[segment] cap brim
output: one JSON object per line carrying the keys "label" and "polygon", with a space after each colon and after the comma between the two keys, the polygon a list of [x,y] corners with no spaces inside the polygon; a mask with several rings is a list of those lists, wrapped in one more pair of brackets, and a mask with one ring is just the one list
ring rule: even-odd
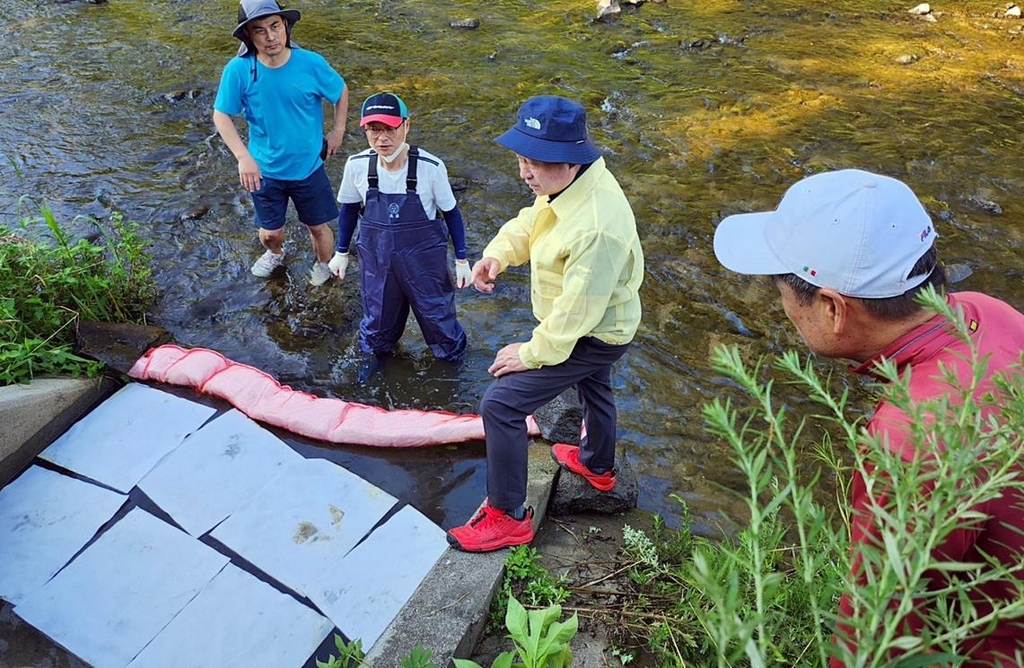
{"label": "cap brim", "polygon": [[248,18],[243,22],[238,25],[232,34],[235,38],[244,41],[243,29],[251,21],[274,15],[280,15],[287,21],[292,24],[296,23],[301,17],[300,11],[294,10],[287,10],[282,9],[275,11],[270,11],[261,13]]}
{"label": "cap brim", "polygon": [[719,262],[728,269],[742,274],[763,275],[772,275],[792,273],[793,269],[786,266],[771,250],[766,239],[766,231],[769,225],[777,225],[776,211],[732,215],[723,219],[716,229],[714,236],[714,252]]}
{"label": "cap brim", "polygon": [[404,122],[404,118],[381,114],[373,114],[362,118],[360,122],[360,128],[372,122],[378,122],[394,128],[398,127]]}
{"label": "cap brim", "polygon": [[600,153],[588,138],[579,142],[564,142],[541,139],[522,132],[516,126],[494,140],[499,144],[526,158],[540,162],[582,164],[589,164],[595,161],[600,157]]}

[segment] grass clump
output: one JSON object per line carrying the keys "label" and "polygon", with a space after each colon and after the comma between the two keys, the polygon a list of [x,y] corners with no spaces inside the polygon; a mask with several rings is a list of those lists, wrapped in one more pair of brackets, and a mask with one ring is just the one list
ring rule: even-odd
{"label": "grass clump", "polygon": [[[146,248],[148,243],[139,236],[137,223],[124,221],[120,214],[114,214],[104,223],[96,223],[99,230],[98,241],[73,240],[56,220],[49,208],[43,207],[38,218],[21,220],[22,234],[0,225],[0,385],[27,383],[38,375],[51,374],[96,376],[102,371],[102,364],[76,355],[74,349],[76,326],[83,320],[144,324],[146,311],[153,304],[156,294]],[[52,242],[32,240],[26,233],[40,224],[48,229]]]}
{"label": "grass clump", "polygon": [[511,549],[505,561],[505,572],[501,587],[492,600],[490,611],[489,630],[499,629],[505,623],[510,599],[514,597],[530,608],[545,607],[562,603],[570,596],[566,577],[556,577],[541,563],[538,551],[530,545],[520,545]]}

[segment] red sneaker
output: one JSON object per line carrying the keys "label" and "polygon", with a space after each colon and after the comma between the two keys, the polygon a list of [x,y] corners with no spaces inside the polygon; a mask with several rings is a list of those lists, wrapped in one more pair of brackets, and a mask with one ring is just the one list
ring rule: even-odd
{"label": "red sneaker", "polygon": [[504,511],[485,504],[467,524],[450,529],[447,533],[447,539],[450,545],[458,549],[469,552],[487,552],[531,542],[534,536],[532,523],[533,509],[527,507],[524,519],[518,520],[509,515]]}
{"label": "red sneaker", "polygon": [[600,491],[605,492],[611,491],[616,486],[616,480],[614,470],[599,474],[594,473],[581,463],[579,457],[580,447],[564,444],[553,444],[551,453],[554,460],[564,469],[582,476],[591,486]]}

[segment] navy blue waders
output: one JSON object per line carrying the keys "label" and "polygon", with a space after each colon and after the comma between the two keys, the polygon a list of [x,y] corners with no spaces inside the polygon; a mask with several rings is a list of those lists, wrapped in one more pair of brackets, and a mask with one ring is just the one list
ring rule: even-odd
{"label": "navy blue waders", "polygon": [[418,149],[409,147],[408,172],[405,194],[384,194],[378,189],[377,157],[372,155],[368,167],[368,185],[364,207],[359,219],[359,231],[356,245],[359,259],[363,313],[359,338],[362,351],[368,354],[383,355],[392,351],[402,334],[411,308],[425,340],[436,358],[453,362],[461,361],[468,346],[463,327],[457,322],[454,296],[455,290],[447,269],[448,230],[441,218],[428,219],[416,190]]}

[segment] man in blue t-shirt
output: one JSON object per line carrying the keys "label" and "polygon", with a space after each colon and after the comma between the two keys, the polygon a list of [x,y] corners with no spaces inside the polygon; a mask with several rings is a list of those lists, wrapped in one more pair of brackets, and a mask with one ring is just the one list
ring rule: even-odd
{"label": "man in blue t-shirt", "polygon": [[[299,11],[282,9],[276,0],[242,0],[238,12],[238,25],[232,35],[242,41],[238,54],[225,66],[214,105],[213,119],[220,136],[238,161],[239,183],[251,193],[261,242],[266,251],[252,266],[252,274],[267,279],[284,262],[284,227],[288,203],[291,199],[300,221],[308,227],[316,257],[310,276],[311,285],[321,285],[333,276],[327,264],[334,254],[334,238],[330,225],[339,214],[323,160],[340,150],[348,111],[348,90],[343,79],[319,54],[297,47],[291,40],[292,29],[300,17]],[[323,99],[334,107],[332,131],[323,136]],[[243,141],[231,117],[243,113],[248,131],[248,145]]]}

